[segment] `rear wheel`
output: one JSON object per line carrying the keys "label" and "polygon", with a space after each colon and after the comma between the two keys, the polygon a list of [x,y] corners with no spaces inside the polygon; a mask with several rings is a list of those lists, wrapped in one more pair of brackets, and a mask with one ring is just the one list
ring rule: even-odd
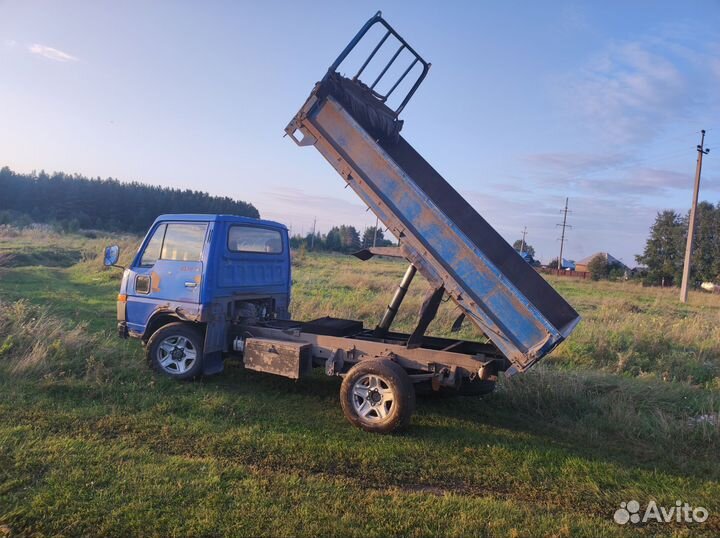
{"label": "rear wheel", "polygon": [[408,425],[415,407],[415,394],[413,384],[404,369],[392,361],[385,359],[363,361],[355,365],[344,378],[341,387],[341,405],[346,418],[354,425],[367,431],[378,433],[388,433]]}
{"label": "rear wheel", "polygon": [[187,323],[175,322],[164,326],[154,333],[149,340],[146,349],[147,358],[152,367],[163,374],[176,379],[193,379],[199,376],[202,370],[203,350],[203,339],[201,333]]}

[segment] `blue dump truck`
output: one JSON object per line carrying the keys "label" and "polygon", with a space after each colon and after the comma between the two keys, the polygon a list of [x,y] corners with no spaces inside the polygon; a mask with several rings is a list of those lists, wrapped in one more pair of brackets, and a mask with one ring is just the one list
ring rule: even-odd
{"label": "blue dump truck", "polygon": [[[398,117],[428,73],[429,65],[378,13],[366,23],[325,74],[285,131],[300,147],[314,146],[398,240],[398,247],[369,248],[354,254],[363,261],[377,255],[398,257],[408,262],[407,269],[382,318],[372,329],[355,320],[326,317],[303,321],[291,319],[291,261],[287,227],[276,222],[225,215],[162,215],[155,221],[129,267],[124,270],[117,306],[119,336],[142,339],[151,366],[172,378],[189,379],[222,371],[225,357],[240,356],[245,368],[299,380],[318,366],[328,375],[342,377],[340,396],[344,416],[353,424],[368,431],[386,433],[408,424],[415,406],[415,389],[482,395],[493,390],[500,371],[510,375],[527,370],[567,337],[580,320],[577,313],[449,184],[400,134],[404,123]],[[435,337],[425,334],[445,296],[456,304],[460,313],[452,329],[469,320],[487,337],[481,342]],[[431,285],[411,334],[392,331],[392,322],[412,281],[418,271]],[[118,247],[106,249],[105,265],[117,264]]]}

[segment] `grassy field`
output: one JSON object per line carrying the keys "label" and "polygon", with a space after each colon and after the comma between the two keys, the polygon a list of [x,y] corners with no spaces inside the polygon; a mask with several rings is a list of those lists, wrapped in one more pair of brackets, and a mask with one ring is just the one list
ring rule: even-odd
{"label": "grassy field", "polygon": [[[720,297],[691,293],[690,305],[678,305],[675,290],[645,289],[632,283],[597,283],[562,279],[551,281],[585,318],[574,334],[539,368],[502,382],[489,398],[421,399],[411,427],[401,435],[377,436],[352,428],[343,418],[338,399],[339,380],[319,374],[299,382],[245,371],[231,360],[224,374],[192,383],[174,383],[148,371],[138,342],[124,342],[113,336],[119,272],[101,269],[96,256],[108,239],[0,229],[0,336],[0,536],[190,536],[255,535],[282,536],[484,536],[717,536],[720,532],[720,426],[710,418],[720,413]],[[387,259],[362,262],[348,257],[299,254],[294,259],[293,315],[300,320],[331,314],[376,323],[405,267]],[[612,516],[622,503],[633,499],[671,507],[678,500],[707,508],[711,517],[703,524],[616,525]],[[397,327],[410,330],[425,290],[418,278],[397,319]],[[430,331],[446,336],[457,312],[445,303]],[[463,328],[462,337],[482,338],[468,325]],[[126,252],[137,240],[123,237]]]}

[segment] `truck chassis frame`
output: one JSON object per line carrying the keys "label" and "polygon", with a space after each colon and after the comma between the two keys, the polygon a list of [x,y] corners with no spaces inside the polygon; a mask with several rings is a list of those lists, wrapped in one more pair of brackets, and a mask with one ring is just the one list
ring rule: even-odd
{"label": "truck chassis frame", "polygon": [[[475,342],[434,337],[425,337],[423,346],[409,349],[406,344],[411,335],[389,332],[382,338],[377,338],[372,330],[364,329],[358,333],[347,336],[334,336],[303,331],[304,323],[290,320],[277,321],[238,326],[238,334],[244,335],[244,340],[261,339],[268,342],[309,344],[311,348],[312,365],[324,367],[326,374],[342,376],[354,365],[364,360],[385,359],[393,361],[407,371],[412,382],[431,381],[433,388],[446,387],[459,388],[463,379],[495,380],[499,371],[505,370],[509,363],[492,345]],[[272,353],[266,359],[265,365],[249,366],[253,369],[294,377],[293,372],[299,371],[296,361],[303,360],[299,353],[293,358],[288,357],[286,364],[280,366],[278,354]]]}

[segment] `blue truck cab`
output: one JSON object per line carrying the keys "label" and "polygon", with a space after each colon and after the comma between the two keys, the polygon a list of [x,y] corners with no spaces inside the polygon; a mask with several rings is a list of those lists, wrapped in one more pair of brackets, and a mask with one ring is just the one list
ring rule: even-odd
{"label": "blue truck cab", "polygon": [[117,303],[118,329],[120,336],[138,338],[146,342],[163,326],[176,322],[192,322],[204,334],[205,372],[221,369],[221,360],[209,360],[213,351],[222,352],[226,346],[225,321],[246,314],[261,319],[287,319],[290,296],[291,262],[287,227],[277,222],[230,215],[168,214],[159,216],[150,228],[132,262],[124,271]]}

